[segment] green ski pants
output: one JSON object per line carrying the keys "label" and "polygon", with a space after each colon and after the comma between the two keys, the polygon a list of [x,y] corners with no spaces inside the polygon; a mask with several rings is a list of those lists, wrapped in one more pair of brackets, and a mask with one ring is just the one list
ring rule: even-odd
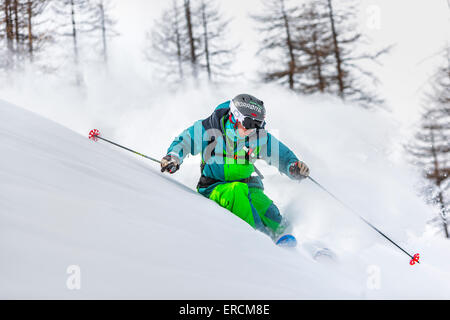
{"label": "green ski pants", "polygon": [[249,188],[247,184],[242,182],[231,182],[216,186],[211,193],[209,198],[217,203],[221,206],[229,210],[255,228],[271,235],[279,233],[282,217],[278,209],[270,198],[264,194],[263,190],[259,188]]}

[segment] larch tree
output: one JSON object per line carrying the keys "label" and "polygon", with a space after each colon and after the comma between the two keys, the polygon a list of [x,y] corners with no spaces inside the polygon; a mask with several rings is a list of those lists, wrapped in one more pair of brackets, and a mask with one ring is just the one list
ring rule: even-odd
{"label": "larch tree", "polygon": [[21,63],[28,57],[31,62],[33,62],[35,54],[40,51],[45,43],[49,42],[52,38],[46,29],[41,26],[47,21],[42,16],[49,2],[48,0],[5,0],[0,3],[0,20],[2,25],[4,25],[4,32],[0,32],[0,39],[5,40],[5,46],[2,48],[6,49],[4,55],[6,58],[0,66],[8,69],[20,67]]}
{"label": "larch tree", "polygon": [[296,75],[298,68],[298,49],[296,45],[296,33],[298,20],[296,19],[298,7],[290,5],[290,1],[286,0],[266,0],[263,2],[264,8],[264,13],[250,16],[259,24],[258,30],[263,34],[262,43],[258,55],[263,54],[264,64],[272,67],[262,73],[264,81],[269,82],[275,81],[288,86],[291,90],[295,90],[296,79]]}
{"label": "larch tree", "polygon": [[438,206],[439,215],[430,222],[440,225],[445,237],[449,238],[448,222],[447,218],[450,206],[450,57],[447,52],[447,66],[440,68],[434,78],[431,91],[426,96],[426,107],[421,120],[420,126],[415,136],[414,142],[407,146],[407,150],[413,155],[415,164],[421,168],[427,183],[423,191],[428,202]]}
{"label": "larch tree", "polygon": [[354,101],[363,106],[368,108],[382,104],[384,100],[375,92],[375,87],[379,81],[375,74],[371,71],[361,66],[360,61],[369,61],[380,65],[379,59],[382,55],[388,53],[391,47],[386,47],[376,51],[370,52],[364,49],[364,43],[368,42],[367,37],[358,31],[358,27],[356,21],[356,17],[358,12],[357,5],[352,2],[341,4],[339,9],[336,9],[334,0],[312,0],[322,2],[326,1],[328,19],[331,36],[333,43],[333,48],[335,68],[335,82],[337,86],[336,94],[344,100]]}
{"label": "larch tree", "polygon": [[192,69],[192,74],[194,78],[198,78],[198,48],[200,40],[196,34],[196,30],[195,29],[196,25],[194,21],[194,17],[192,5],[190,0],[184,0],[184,11],[186,22],[187,40],[189,47],[189,55],[188,55]]}
{"label": "larch tree", "polygon": [[233,75],[230,71],[231,66],[237,46],[228,45],[225,37],[229,22],[223,18],[215,2],[203,0],[195,1],[184,0],[180,2],[173,0],[171,6],[164,11],[161,17],[147,35],[147,46],[144,52],[147,59],[152,62],[161,73],[162,77],[180,82],[185,80],[190,76],[198,81],[204,74],[209,81],[220,80]]}
{"label": "larch tree", "polygon": [[120,35],[115,29],[117,22],[112,16],[111,12],[112,8],[112,2],[109,0],[96,0],[94,1],[90,1],[90,9],[88,14],[87,21],[88,26],[85,32],[98,39],[97,43],[100,44],[101,50],[101,54],[105,63],[107,63],[108,59],[108,42],[110,38]]}
{"label": "larch tree", "polygon": [[86,18],[90,8],[88,0],[60,0],[52,2],[52,7],[56,15],[58,29],[60,30],[59,35],[66,39],[71,39],[73,58],[73,63],[75,71],[75,80],[77,85],[83,84],[83,77],[80,68],[80,51],[79,42],[80,33],[86,30],[88,24]]}
{"label": "larch tree", "polygon": [[307,5],[303,4],[297,17],[299,22],[296,28],[298,33],[295,43],[299,51],[296,71],[299,75],[298,91],[308,94],[317,92],[324,93],[333,93],[334,73],[333,44],[325,11],[322,3],[311,3]]}
{"label": "larch tree", "polygon": [[0,17],[2,24],[2,29],[0,34],[1,38],[4,42],[4,46],[2,46],[4,53],[2,56],[6,57],[0,62],[2,67],[6,69],[10,69],[13,68],[14,63],[13,59],[14,55],[14,26],[12,10],[12,0],[5,0],[0,3]]}
{"label": "larch tree", "polygon": [[344,100],[353,101],[365,107],[370,107],[381,104],[383,101],[376,92],[375,87],[379,82],[375,74],[359,62],[370,61],[379,64],[379,58],[390,50],[390,46],[374,52],[367,52],[364,45],[367,40],[365,36],[358,31],[356,20],[357,8],[352,2],[340,3],[336,9],[332,0],[309,0],[302,5],[286,0],[265,0],[264,14],[253,16],[260,26],[263,37],[261,48],[258,53],[265,53],[265,64],[272,67],[263,73],[263,79],[268,82],[278,82],[299,93],[308,93],[323,92],[339,96]]}
{"label": "larch tree", "polygon": [[30,61],[33,62],[35,58],[36,53],[40,52],[44,48],[45,44],[52,42],[54,38],[50,35],[49,31],[45,28],[42,30],[41,26],[45,24],[48,20],[41,17],[45,11],[49,3],[49,0],[26,0],[24,7],[25,16],[27,33],[26,34],[26,38],[27,50]]}
{"label": "larch tree", "polygon": [[152,28],[151,32],[147,32],[147,45],[144,50],[144,54],[147,60],[153,63],[163,77],[172,81],[179,82],[184,81],[186,70],[185,63],[192,60],[189,57],[189,51],[186,39],[186,33],[183,27],[184,17],[184,9],[177,0],[172,0],[172,7],[164,10],[161,17]]}
{"label": "larch tree", "polygon": [[209,81],[226,79],[235,75],[231,71],[231,66],[233,62],[238,45],[233,46],[227,45],[226,36],[230,20],[224,20],[220,11],[217,7],[217,3],[213,1],[201,0],[198,14],[202,32],[201,45],[203,49],[200,54],[202,58],[203,62],[199,63],[201,68],[205,70]]}

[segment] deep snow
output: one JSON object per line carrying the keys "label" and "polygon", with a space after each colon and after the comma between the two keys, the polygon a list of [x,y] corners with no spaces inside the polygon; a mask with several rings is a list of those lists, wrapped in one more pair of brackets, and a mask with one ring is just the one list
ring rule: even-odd
{"label": "deep snow", "polygon": [[[286,120],[281,112],[269,111],[271,128],[283,128],[274,132],[310,165],[312,175],[412,253],[421,252],[421,265],[410,266],[408,257],[347,212],[309,181],[296,184],[263,163],[258,165],[265,175],[266,191],[293,222],[298,240],[322,239],[340,256],[337,264],[317,263],[301,249],[289,250],[276,247],[268,237],[256,231],[224,209],[193,191],[198,174],[198,158],[186,160],[179,173],[172,176],[161,174],[154,163],[100,141],[95,143],[87,139],[88,130],[70,124],[69,116],[60,121],[78,132],[29,111],[0,100],[0,298],[75,298],[225,299],[408,298],[450,298],[450,263],[448,242],[425,231],[425,223],[432,213],[415,193],[415,175],[392,147],[397,125],[385,115],[375,114],[333,101],[327,103],[280,94],[277,103],[285,105],[293,116]],[[143,124],[153,117],[146,110],[130,110],[120,118],[131,125],[119,126],[119,130],[108,130],[111,126],[98,127],[105,136],[143,152],[157,149],[162,156],[172,137],[198,117],[206,117],[212,110],[210,95],[199,99],[189,118],[174,117],[170,128],[157,125],[155,129]],[[186,97],[181,94],[157,101],[170,107],[157,118],[163,123],[179,103],[186,103]],[[79,265],[81,272],[81,290],[69,290],[66,285],[70,265]],[[144,141],[141,137],[153,137],[158,129],[162,138]],[[276,89],[264,88],[267,97],[279,93]],[[374,274],[379,276],[376,287],[371,286]],[[311,104],[299,110],[298,103]],[[274,105],[270,99],[265,104]]]}

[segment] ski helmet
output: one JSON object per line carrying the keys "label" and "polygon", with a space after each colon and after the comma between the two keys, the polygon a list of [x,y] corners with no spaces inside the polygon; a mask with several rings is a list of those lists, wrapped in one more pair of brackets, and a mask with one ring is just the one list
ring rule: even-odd
{"label": "ski helmet", "polygon": [[248,94],[239,94],[230,101],[230,110],[235,119],[239,121],[246,129],[252,129],[256,128],[259,129],[264,128],[265,122],[265,118],[266,112],[263,101],[260,100]]}

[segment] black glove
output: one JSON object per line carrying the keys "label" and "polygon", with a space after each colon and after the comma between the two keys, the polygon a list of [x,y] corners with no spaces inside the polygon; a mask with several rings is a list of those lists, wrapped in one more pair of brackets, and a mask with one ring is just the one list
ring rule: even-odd
{"label": "black glove", "polygon": [[163,157],[161,161],[161,172],[163,172],[167,171],[172,174],[178,170],[180,166],[180,163],[178,158],[174,156],[168,155],[167,155]]}
{"label": "black glove", "polygon": [[301,161],[297,161],[290,166],[289,171],[293,178],[296,179],[300,180],[305,178],[309,176],[309,169],[307,165],[303,162]]}

